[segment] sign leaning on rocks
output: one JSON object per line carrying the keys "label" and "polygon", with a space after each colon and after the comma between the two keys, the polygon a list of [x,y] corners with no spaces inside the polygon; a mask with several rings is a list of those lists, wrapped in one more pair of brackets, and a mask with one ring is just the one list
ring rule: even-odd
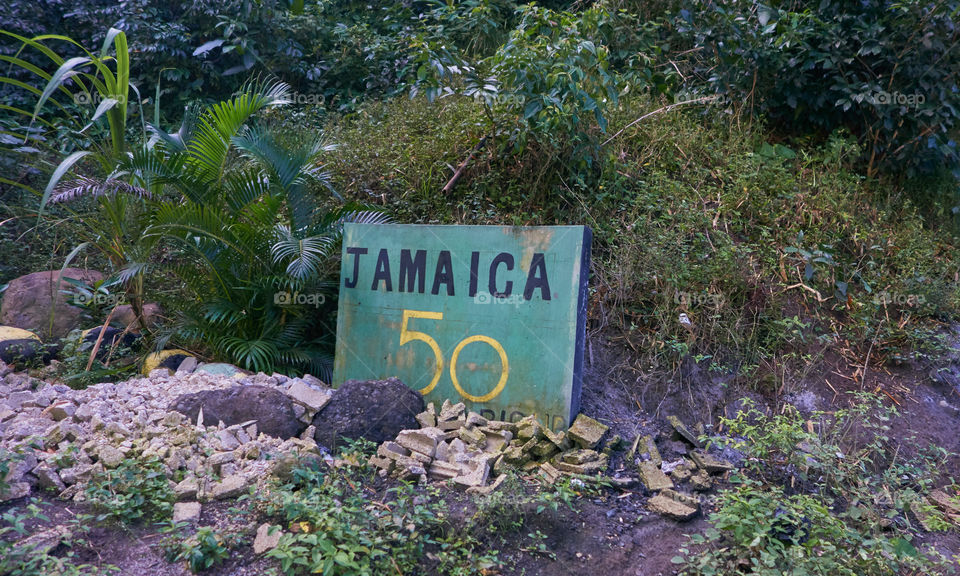
{"label": "sign leaning on rocks", "polygon": [[350,379],[371,380],[395,376],[424,395],[426,401],[463,401],[470,409],[491,420],[515,421],[533,414],[546,426],[555,430],[566,428],[579,410],[591,237],[590,229],[582,226],[523,227],[346,224],[344,231],[334,382],[336,386]]}

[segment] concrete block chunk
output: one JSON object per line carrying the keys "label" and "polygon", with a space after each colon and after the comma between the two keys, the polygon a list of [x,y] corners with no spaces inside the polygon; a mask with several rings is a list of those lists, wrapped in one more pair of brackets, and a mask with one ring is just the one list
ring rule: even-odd
{"label": "concrete block chunk", "polygon": [[443,438],[443,432],[437,428],[425,428],[418,430],[404,430],[399,433],[396,439],[397,444],[407,449],[433,458],[435,454],[437,444]]}
{"label": "concrete block chunk", "polygon": [[173,522],[184,522],[195,523],[199,521],[201,514],[201,504],[198,502],[178,502],[174,504],[173,513]]}
{"label": "concrete block chunk", "polygon": [[679,521],[685,521],[691,519],[699,513],[699,501],[695,498],[675,492],[672,490],[664,490],[664,491],[650,499],[647,504],[648,509],[666,517]]}
{"label": "concrete block chunk", "polygon": [[311,410],[316,412],[324,408],[330,401],[333,394],[333,390],[326,388],[316,388],[309,385],[302,380],[295,380],[291,386],[286,391],[287,395],[296,402],[306,406]]}
{"label": "concrete block chunk", "polygon": [[673,481],[659,468],[654,466],[652,462],[641,462],[638,467],[641,481],[650,491],[657,491],[667,489],[672,489],[674,486]]}
{"label": "concrete block chunk", "polygon": [[265,523],[259,526],[257,530],[253,545],[253,550],[256,555],[261,555],[277,547],[283,533],[279,526],[270,525]]}
{"label": "concrete block chunk", "polygon": [[692,433],[678,417],[672,415],[667,417],[667,420],[673,428],[675,432],[680,438],[697,448],[702,448],[702,445],[699,441],[696,435]]}
{"label": "concrete block chunk", "polygon": [[598,446],[602,439],[609,429],[609,427],[581,413],[568,430],[567,435],[578,445],[582,448],[594,449]]}
{"label": "concrete block chunk", "polygon": [[697,450],[694,450],[689,454],[698,467],[710,473],[722,473],[728,471],[733,470],[734,466],[730,463],[705,452]]}

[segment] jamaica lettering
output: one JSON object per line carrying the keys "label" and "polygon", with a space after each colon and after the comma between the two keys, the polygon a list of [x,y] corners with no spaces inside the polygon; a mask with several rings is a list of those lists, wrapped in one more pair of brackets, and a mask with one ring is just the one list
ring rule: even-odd
{"label": "jamaica lettering", "polygon": [[[514,293],[515,283],[523,285],[522,298],[529,301],[536,295],[546,302],[552,298],[544,253],[534,253],[526,270],[519,270],[514,255],[507,252],[500,252],[487,261],[482,261],[481,252],[472,251],[469,266],[455,266],[450,251],[444,250],[432,254],[425,250],[400,249],[398,258],[386,249],[380,249],[375,258],[367,247],[347,246],[346,251],[348,273],[344,275],[344,286],[349,289],[363,289],[368,285],[372,291],[381,290],[425,294],[428,286],[431,295],[445,294],[452,297],[458,293],[472,298],[476,296],[481,282],[485,282],[488,293],[495,298],[508,298]],[[362,278],[369,277],[360,272],[370,266],[373,272],[370,284],[358,286]],[[428,269],[433,275],[427,276]]]}

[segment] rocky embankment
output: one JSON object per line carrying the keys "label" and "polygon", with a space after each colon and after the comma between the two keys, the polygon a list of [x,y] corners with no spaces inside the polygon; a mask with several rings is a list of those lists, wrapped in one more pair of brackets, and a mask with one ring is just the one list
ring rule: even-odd
{"label": "rocky embankment", "polygon": [[84,500],[84,483],[101,471],[119,466],[127,457],[160,458],[181,502],[237,497],[258,480],[308,454],[323,456],[326,451],[314,441],[311,421],[333,394],[316,378],[288,378],[282,375],[248,374],[226,365],[201,365],[195,371],[154,370],[149,376],[118,383],[103,383],[78,391],[0,367],[0,446],[10,467],[6,479],[9,488],[0,500],[18,499],[40,490],[52,490],[63,499]]}

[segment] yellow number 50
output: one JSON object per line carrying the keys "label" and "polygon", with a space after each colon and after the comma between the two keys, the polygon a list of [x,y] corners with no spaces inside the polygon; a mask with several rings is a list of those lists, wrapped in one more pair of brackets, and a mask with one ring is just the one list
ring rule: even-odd
{"label": "yellow number 50", "polygon": [[[500,394],[505,386],[509,375],[509,364],[507,355],[501,344],[495,339],[482,335],[473,335],[461,340],[455,348],[451,357],[450,370],[451,380],[455,388],[464,398],[476,402],[487,402]],[[491,391],[484,395],[473,395],[465,391],[460,384],[456,372],[456,363],[460,353],[465,346],[474,342],[483,342],[489,345],[498,353],[501,363],[501,374],[498,383]],[[444,362],[442,351],[436,341],[430,336],[425,333],[408,329],[408,323],[410,319],[420,318],[434,320],[442,320],[443,314],[438,312],[403,310],[400,338],[400,345],[417,340],[427,343],[434,353],[436,359],[434,374],[429,384],[419,391],[424,395],[430,393],[436,386],[442,374]]]}

